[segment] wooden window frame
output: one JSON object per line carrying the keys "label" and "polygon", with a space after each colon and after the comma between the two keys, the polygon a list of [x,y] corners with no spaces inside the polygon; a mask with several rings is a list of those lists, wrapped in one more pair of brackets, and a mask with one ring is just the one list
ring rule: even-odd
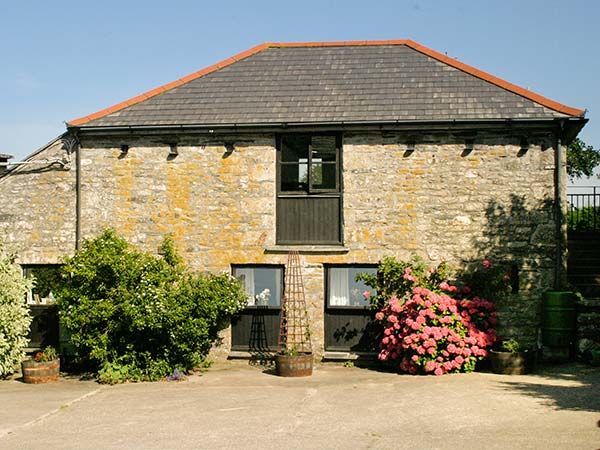
{"label": "wooden window frame", "polygon": [[280,297],[278,306],[265,305],[247,305],[245,308],[246,310],[262,308],[264,309],[279,310],[281,309],[283,300],[285,273],[285,265],[281,264],[258,264],[247,263],[243,264],[231,264],[231,275],[236,279],[235,272],[236,269],[248,269],[250,268],[255,269],[259,268],[266,269],[281,269],[280,290]]}
{"label": "wooden window frame", "polygon": [[325,273],[324,274],[325,278],[324,282],[325,288],[325,311],[330,310],[351,310],[362,311],[370,309],[368,304],[364,306],[340,305],[330,305],[330,288],[329,273],[330,269],[334,268],[368,268],[377,269],[379,264],[371,263],[350,263],[348,264],[324,264]]}
{"label": "wooden window frame", "polygon": [[[341,175],[342,169],[342,137],[341,133],[325,132],[319,132],[309,133],[304,132],[302,133],[284,133],[276,135],[277,162],[277,195],[309,196],[323,194],[334,194],[341,195],[342,191]],[[324,165],[336,165],[335,189],[322,189],[312,188],[312,168],[313,164],[312,153],[312,145],[309,144],[308,150],[307,167],[307,176],[308,186],[307,190],[303,190],[285,191],[281,190],[281,167],[285,165],[293,166],[301,163],[289,162],[282,161],[282,139],[286,136],[295,136],[335,136],[335,152],[336,158],[335,162],[320,162]]]}

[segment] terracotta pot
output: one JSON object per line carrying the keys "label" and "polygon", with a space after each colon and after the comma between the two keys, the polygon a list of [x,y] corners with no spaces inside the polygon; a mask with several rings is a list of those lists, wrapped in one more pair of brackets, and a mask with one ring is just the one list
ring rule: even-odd
{"label": "terracotta pot", "polygon": [[55,360],[43,362],[37,362],[31,359],[22,362],[22,366],[23,382],[31,384],[37,384],[58,381],[59,377],[60,361],[57,357]]}
{"label": "terracotta pot", "polygon": [[535,352],[528,351],[518,352],[514,352],[490,350],[489,357],[492,372],[499,374],[513,375],[530,373],[533,367],[535,356]]}
{"label": "terracotta pot", "polygon": [[313,368],[313,357],[312,353],[305,353],[291,356],[279,354],[275,355],[276,372],[279,376],[288,377],[298,377],[311,376]]}

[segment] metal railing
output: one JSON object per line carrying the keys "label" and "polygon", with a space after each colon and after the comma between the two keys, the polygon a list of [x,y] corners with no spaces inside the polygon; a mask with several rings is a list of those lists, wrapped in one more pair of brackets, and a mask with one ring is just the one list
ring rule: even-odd
{"label": "metal railing", "polygon": [[582,232],[600,232],[600,186],[591,186],[589,187],[570,187],[569,190],[577,190],[577,192],[572,192],[567,194],[568,202],[567,225],[569,231]]}

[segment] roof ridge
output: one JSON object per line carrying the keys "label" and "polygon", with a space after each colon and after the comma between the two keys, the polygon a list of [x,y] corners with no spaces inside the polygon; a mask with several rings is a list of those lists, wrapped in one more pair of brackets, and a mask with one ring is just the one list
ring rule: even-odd
{"label": "roof ridge", "polygon": [[82,125],[141,102],[235,63],[269,48],[327,47],[358,46],[403,45],[459,70],[495,85],[555,111],[575,117],[584,117],[586,110],[570,107],[528,90],[481,70],[408,39],[400,40],[366,40],[344,41],[302,42],[266,42],[239,53],[198,71],[109,107],[88,115],[68,121],[66,126],[71,127]]}

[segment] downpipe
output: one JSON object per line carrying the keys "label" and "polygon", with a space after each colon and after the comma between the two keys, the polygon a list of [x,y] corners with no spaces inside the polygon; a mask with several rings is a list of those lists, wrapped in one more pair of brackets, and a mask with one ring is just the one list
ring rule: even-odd
{"label": "downpipe", "polygon": [[554,290],[559,290],[562,288],[561,284],[563,268],[563,245],[564,241],[563,230],[563,222],[564,222],[562,206],[562,194],[564,181],[562,171],[562,141],[559,133],[558,137],[557,135],[555,158],[555,177],[556,181],[555,186],[555,194],[556,216],[555,220],[556,224],[556,250],[555,265]]}

